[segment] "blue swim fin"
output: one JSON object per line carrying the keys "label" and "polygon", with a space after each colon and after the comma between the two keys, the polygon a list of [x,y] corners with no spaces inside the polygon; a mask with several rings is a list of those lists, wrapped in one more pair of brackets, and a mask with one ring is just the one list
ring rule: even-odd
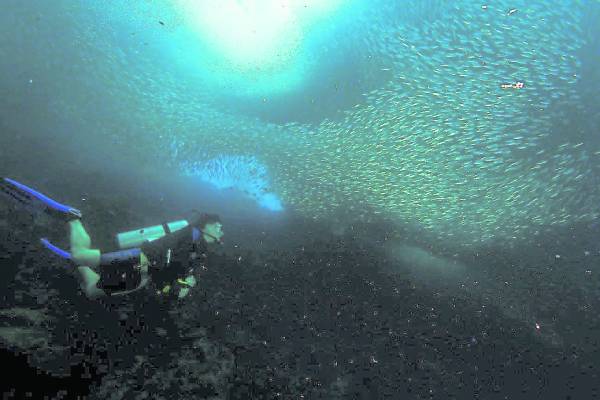
{"label": "blue swim fin", "polygon": [[38,208],[47,213],[56,216],[68,219],[74,219],[82,217],[81,211],[77,209],[60,203],[33,189],[23,184],[9,178],[4,178],[0,183],[0,194],[3,194],[20,204],[29,208]]}
{"label": "blue swim fin", "polygon": [[68,252],[52,244],[48,239],[45,238],[41,238],[43,239],[40,239],[41,243],[49,250],[60,257],[69,260],[71,260],[71,254]]}
{"label": "blue swim fin", "polygon": [[[58,217],[64,220],[78,219],[82,217],[81,211],[77,209],[60,203],[37,191],[23,184],[9,178],[4,178],[0,183],[0,194],[16,202],[21,206],[30,210],[40,210],[52,216]],[[62,258],[69,260],[72,258],[70,253],[54,245],[46,238],[42,238],[41,242],[44,247]]]}

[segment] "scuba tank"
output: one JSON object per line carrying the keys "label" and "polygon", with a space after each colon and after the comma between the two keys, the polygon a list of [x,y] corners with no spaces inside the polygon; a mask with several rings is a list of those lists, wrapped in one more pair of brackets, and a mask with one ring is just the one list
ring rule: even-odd
{"label": "scuba tank", "polygon": [[186,227],[190,224],[185,220],[179,220],[160,225],[156,225],[120,233],[116,235],[117,243],[120,249],[124,249],[138,247],[144,243],[153,241],[159,239],[172,232],[177,231]]}

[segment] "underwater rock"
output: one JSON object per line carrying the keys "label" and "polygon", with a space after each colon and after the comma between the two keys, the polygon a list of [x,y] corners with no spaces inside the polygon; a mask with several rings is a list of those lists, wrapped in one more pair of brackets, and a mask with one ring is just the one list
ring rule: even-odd
{"label": "underwater rock", "polygon": [[19,348],[21,350],[30,350],[48,347],[49,338],[44,329],[14,326],[16,327],[0,327],[0,341],[4,342],[6,345]]}

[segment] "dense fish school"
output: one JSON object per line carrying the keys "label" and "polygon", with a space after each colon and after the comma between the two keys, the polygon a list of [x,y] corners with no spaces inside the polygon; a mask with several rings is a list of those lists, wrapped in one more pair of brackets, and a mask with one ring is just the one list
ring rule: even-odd
{"label": "dense fish school", "polygon": [[[213,119],[214,129],[223,132],[212,144],[214,153],[229,152],[257,155],[270,169],[273,187],[286,203],[311,215],[326,215],[340,207],[384,214],[404,223],[413,223],[441,237],[453,236],[468,242],[502,238],[509,239],[531,235],[542,226],[568,223],[596,217],[599,198],[589,163],[598,161],[598,154],[590,154],[584,145],[558,136],[552,125],[579,106],[577,86],[581,66],[576,54],[585,41],[580,26],[585,7],[583,2],[556,2],[550,6],[543,2],[514,1],[486,6],[469,1],[455,1],[431,11],[427,21],[415,21],[410,18],[364,20],[371,26],[361,37],[370,57],[377,58],[387,82],[364,96],[364,102],[345,112],[342,118],[326,120],[315,126],[292,124],[281,126],[262,124],[257,121],[244,122],[221,115]],[[522,82],[524,87],[503,89],[501,85]],[[403,16],[398,10],[383,11],[383,3],[378,12]]]}
{"label": "dense fish school", "polygon": [[[82,65],[98,65],[97,57],[104,57],[104,68],[86,71],[86,83],[93,79],[97,87],[88,89],[109,97],[113,125],[99,119],[95,128],[118,141],[141,140],[140,154],[155,148],[160,154],[152,159],[154,165],[187,166],[221,157],[247,157],[258,160],[268,171],[270,190],[280,197],[284,205],[311,216],[325,217],[342,209],[364,218],[375,213],[403,224],[410,224],[439,237],[467,243],[528,237],[544,227],[585,221],[597,217],[600,197],[593,169],[599,158],[596,150],[556,126],[581,111],[581,50],[587,43],[583,21],[593,3],[582,1],[535,2],[523,0],[497,1],[492,4],[461,0],[416,2],[374,2],[346,34],[329,45],[330,50],[351,44],[366,62],[355,67],[357,79],[371,79],[377,83],[357,104],[318,122],[272,123],[227,110],[210,100],[212,93],[203,89],[191,90],[193,83],[165,70],[166,61],[147,56],[148,49],[132,41],[128,48],[117,38],[99,40],[97,31],[82,32],[80,47],[94,42],[95,57]],[[73,109],[74,96],[69,104],[54,103],[57,114],[66,119],[81,118],[81,109]],[[180,21],[161,13],[167,35]],[[86,128],[95,123],[94,117],[85,119]],[[81,19],[81,30],[91,22]]]}

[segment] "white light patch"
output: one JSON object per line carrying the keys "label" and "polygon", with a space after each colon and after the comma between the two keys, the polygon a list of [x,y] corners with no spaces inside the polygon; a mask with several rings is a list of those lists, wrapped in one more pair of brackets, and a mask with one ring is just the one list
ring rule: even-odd
{"label": "white light patch", "polygon": [[299,52],[302,41],[308,27],[320,17],[333,12],[342,0],[177,0],[193,30],[197,32],[204,44],[217,54],[234,69],[239,72],[274,67],[282,68],[292,62]]}

